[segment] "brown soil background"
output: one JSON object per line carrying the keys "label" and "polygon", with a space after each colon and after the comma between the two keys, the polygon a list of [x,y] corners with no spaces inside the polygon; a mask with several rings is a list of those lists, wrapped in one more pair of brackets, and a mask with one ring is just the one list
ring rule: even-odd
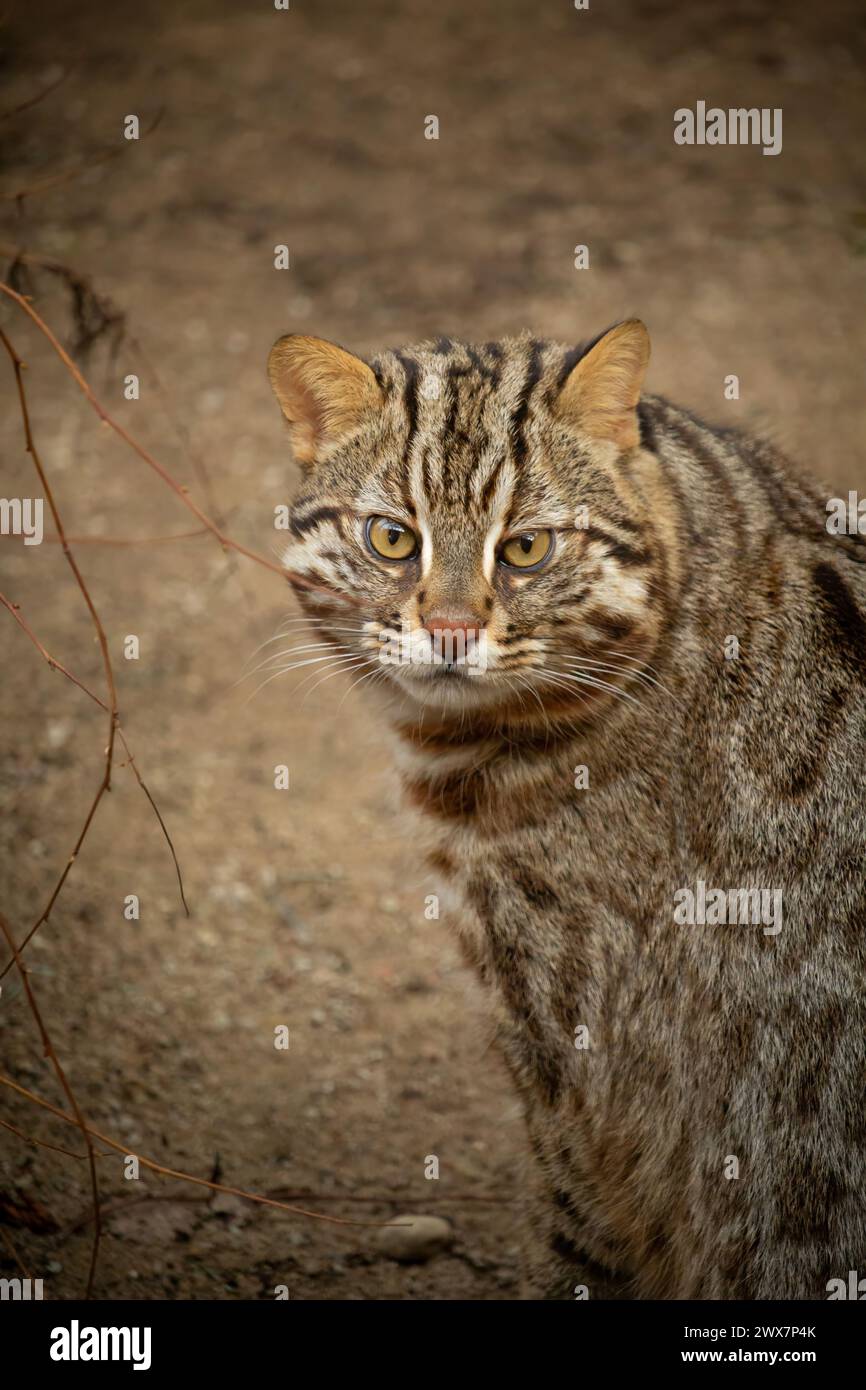
{"label": "brown soil background", "polygon": [[[863,79],[866,45],[859,5],[593,3],[587,13],[562,3],[301,3],[284,14],[262,1],[11,6],[0,31],[4,112],[67,69],[66,81],[33,108],[0,121],[5,195],[117,144],[126,114],[162,124],[115,159],[34,197],[0,202],[0,239],[74,264],[122,308],[146,361],[127,338],[114,357],[99,343],[85,366],[104,402],[202,502],[202,485],[173,421],[181,421],[236,539],[273,554],[273,506],[291,496],[292,462],[263,370],[268,346],[282,331],[313,331],[363,351],[444,332],[483,339],[524,328],[573,342],[632,312],[647,320],[655,345],[649,385],[716,420],[769,429],[803,466],[839,487],[863,485],[866,204]],[[183,916],[166,845],[132,774],[120,767],[50,920],[27,950],[32,982],[57,1049],[87,1117],[130,1149],[207,1177],[218,1159],[224,1182],[261,1192],[308,1192],[314,1210],[380,1222],[403,1210],[449,1216],[456,1247],[425,1266],[404,1267],[378,1253],[376,1233],[220,1200],[151,1176],[125,1183],[118,1158],[99,1160],[107,1212],[96,1290],[101,1298],[264,1298],[285,1283],[293,1298],[509,1299],[518,1295],[518,1204],[523,1143],[519,1116],[444,918],[427,922],[420,871],[373,706],[338,677],[304,700],[303,672],[272,682],[252,699],[243,664],[294,607],[279,579],[201,537],[170,544],[74,547],[109,634],[125,731],[175,839],[193,915]],[[105,721],[88,699],[48,667],[2,611],[1,904],[20,937],[42,909],[101,777]],[[27,362],[34,428],[70,536],[166,537],[196,526],[179,501],[90,414],[54,355],[10,304],[0,318]],[[53,1299],[81,1295],[91,1246],[86,1165],[0,1132],[0,1175],[7,1235]],[[0,541],[3,586],[52,653],[100,691],[103,677],[89,619],[57,545]],[[784,108],[784,149],[675,147],[672,111],[702,98],[709,104]],[[2,1070],[57,1104],[62,1100],[13,971],[0,996]],[[23,446],[10,373],[0,360],[2,495],[39,496]],[[28,1134],[80,1148],[73,1131],[5,1091],[0,1113]],[[62,290],[42,274],[32,281],[38,307],[66,334],[70,315]],[[123,401],[123,376],[140,374],[141,400]],[[291,790],[273,790],[274,764],[290,766]],[[741,401],[723,400],[726,374],[740,375]],[[273,269],[274,244],[290,246],[291,270]],[[140,636],[141,660],[123,660],[123,637]],[[591,269],[573,269],[573,246],[589,245]],[[141,921],[124,920],[123,900],[139,894]],[[440,141],[423,139],[425,115],[439,115]],[[290,1027],[290,1051],[274,1050],[275,1025]],[[424,1179],[429,1154],[439,1157],[440,1181]],[[0,1245],[0,1273],[17,1272]]]}

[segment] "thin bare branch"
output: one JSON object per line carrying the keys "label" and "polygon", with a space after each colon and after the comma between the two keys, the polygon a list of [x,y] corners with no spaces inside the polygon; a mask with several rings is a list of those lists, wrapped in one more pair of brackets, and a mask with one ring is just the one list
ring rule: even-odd
{"label": "thin bare branch", "polygon": [[109,708],[102,699],[49,653],[39,640],[21,613],[19,605],[14,603],[0,591],[0,603],[7,608],[52,669],[57,670],[79,688],[105,712],[109,712]]}
{"label": "thin bare branch", "polygon": [[47,477],[34,441],[23,378],[23,362],[5,332],[0,327],[0,339],[12,363],[17,387],[26,448],[32,459],[44,491],[65,556],[90,613],[101,651],[108,695],[107,710],[109,727],[103,775],[72,854],[65,865],[45,907],[21,943],[20,949],[24,949],[33,936],[48,918],[82,845],[103,796],[110,788],[118,715],[118,708],[115,681],[105,632],[89,591],[66,539],[63,524]]}
{"label": "thin bare branch", "polygon": [[[332,1216],[214,1181],[168,1167],[137,1153],[131,1154],[130,1147],[113,1140],[94,1127],[88,1127],[88,1135],[124,1156],[134,1156],[142,1166],[162,1176],[178,1179],[217,1192],[241,1198],[257,1204],[271,1207],[333,1224],[348,1226],[379,1226],[395,1224],[390,1222],[370,1222]],[[78,1122],[71,1115],[0,1073],[0,1084],[9,1088],[72,1126]]]}
{"label": "thin bare branch", "polygon": [[[182,873],[173,842],[157,803],[140,773],[122,728],[118,720],[116,725],[117,733],[127,756],[125,766],[129,767],[153,810],[171,854],[176,873],[181,900],[187,916],[191,914],[185,895]],[[37,637],[21,614],[19,605],[13,603],[0,592],[0,602],[8,609],[50,666],[65,676],[106,712],[110,709],[103,700],[51,655]],[[66,873],[77,855],[89,823],[89,819],[67,866]],[[12,967],[10,960],[0,973],[1,981]],[[32,931],[21,945],[23,950],[32,935]]]}
{"label": "thin bare branch", "polygon": [[[17,303],[48,340],[98,417],[150,467],[209,531],[213,533],[222,545],[232,548],[249,559],[301,587],[325,592],[334,597],[334,591],[311,580],[305,575],[292,571],[232,539],[206,514],[190,496],[187,488],[176,481],[156,458],[113,418],[101,403],[80,370],[60,343],[56,336],[26,298],[7,284],[0,282],[0,292]],[[353,601],[341,593],[338,598],[348,605]]]}
{"label": "thin bare branch", "polygon": [[29,973],[24,964],[9,924],[0,912],[0,927],[13,953],[27,997],[29,1006],[39,1031],[45,1056],[49,1059],[74,1115],[66,1118],[81,1131],[86,1145],[94,1211],[94,1236],[85,1297],[89,1299],[92,1295],[102,1229],[98,1180],[95,1160],[96,1154],[91,1137],[74,1093],[67,1079],[46,1027],[29,979]]}
{"label": "thin bare branch", "polygon": [[[73,180],[89,170],[121,156],[132,142],[124,140],[121,144],[98,152],[86,160],[28,186],[11,192],[0,192],[0,201],[13,201],[21,205],[26,198],[34,196]],[[161,108],[154,119],[139,138],[145,138],[153,133],[164,116],[164,108]]]}
{"label": "thin bare branch", "polygon": [[[74,1151],[27,1134],[8,1121],[0,1118],[0,1126],[11,1132],[29,1146],[39,1147],[71,1157],[77,1161],[85,1161],[86,1155]],[[113,1157],[113,1155],[97,1151],[97,1157]]]}
{"label": "thin bare branch", "polygon": [[48,84],[33,96],[28,98],[14,106],[0,112],[0,121],[11,119],[38,104],[67,80],[69,75],[68,71],[63,71],[54,81]]}

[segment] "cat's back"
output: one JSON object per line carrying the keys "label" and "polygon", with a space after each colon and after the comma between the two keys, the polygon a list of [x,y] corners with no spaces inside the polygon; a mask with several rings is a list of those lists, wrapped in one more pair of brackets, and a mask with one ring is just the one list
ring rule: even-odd
{"label": "cat's back", "polygon": [[639,406],[641,445],[656,456],[680,508],[689,540],[712,553],[715,537],[730,531],[736,539],[744,559],[771,536],[805,544],[794,548],[802,565],[846,557],[855,563],[844,571],[860,602],[866,601],[866,517],[860,518],[864,530],[859,529],[852,507],[828,485],[804,474],[776,444],[744,429],[708,423],[689,410],[660,396],[643,396]]}
{"label": "cat's back", "polygon": [[[812,770],[817,770],[822,752],[843,755],[866,736],[866,535],[860,533],[854,516],[843,530],[836,523],[844,502],[829,489],[803,477],[776,446],[739,430],[715,428],[661,397],[646,397],[640,407],[642,445],[652,453],[668,485],[669,504],[678,516],[678,540],[685,559],[677,616],[659,656],[666,665],[685,667],[691,680],[691,735],[695,719],[705,719],[720,739],[729,740],[733,730],[752,725],[759,754],[768,760],[777,798],[816,781],[796,771],[796,750],[810,743]],[[826,759],[826,774],[841,781],[841,767]],[[859,757],[849,781],[864,787]],[[776,766],[786,749],[789,773]],[[748,761],[749,748],[738,746],[737,753]]]}

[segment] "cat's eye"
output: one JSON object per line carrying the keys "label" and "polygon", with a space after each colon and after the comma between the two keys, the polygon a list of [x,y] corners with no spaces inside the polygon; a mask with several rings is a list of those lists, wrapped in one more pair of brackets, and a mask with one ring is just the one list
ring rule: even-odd
{"label": "cat's eye", "polygon": [[401,523],[383,516],[374,516],[369,518],[366,524],[365,535],[368,546],[374,554],[388,560],[403,561],[413,558],[418,552],[418,539],[414,532]]}
{"label": "cat's eye", "polygon": [[547,528],[542,530],[522,532],[507,539],[501,547],[499,553],[500,561],[510,567],[522,570],[532,570],[540,568],[551,555],[553,547],[553,532]]}

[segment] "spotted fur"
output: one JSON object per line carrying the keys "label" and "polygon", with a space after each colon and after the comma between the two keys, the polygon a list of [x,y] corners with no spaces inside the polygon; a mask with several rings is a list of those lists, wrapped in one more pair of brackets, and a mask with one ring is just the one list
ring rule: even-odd
{"label": "spotted fur", "polygon": [[[527,1292],[547,1297],[695,1298],[824,1298],[828,1279],[866,1270],[864,756],[866,748],[866,549],[860,539],[829,536],[822,494],[799,480],[776,450],[732,431],[715,430],[660,397],[640,395],[646,356],[643,326],[626,324],[581,349],[524,337],[476,346],[443,340],[381,354],[363,371],[358,359],[310,339],[283,339],[271,356],[271,378],[304,457],[285,564],[307,583],[298,594],[317,631],[376,696],[391,726],[406,799],[420,813],[432,876],[461,903],[454,929],[486,997],[500,1048],[522,1103],[534,1158],[527,1175]],[[487,634],[487,670],[473,674],[452,662],[418,668],[381,664],[382,633],[404,625],[416,635],[439,612],[466,614]],[[776,936],[754,925],[676,925],[673,894],[697,884],[782,889],[785,924]],[[420,537],[419,555],[401,566],[376,558],[364,543],[368,516],[391,517]],[[551,562],[525,576],[499,562],[501,538],[541,527],[556,533]]]}

